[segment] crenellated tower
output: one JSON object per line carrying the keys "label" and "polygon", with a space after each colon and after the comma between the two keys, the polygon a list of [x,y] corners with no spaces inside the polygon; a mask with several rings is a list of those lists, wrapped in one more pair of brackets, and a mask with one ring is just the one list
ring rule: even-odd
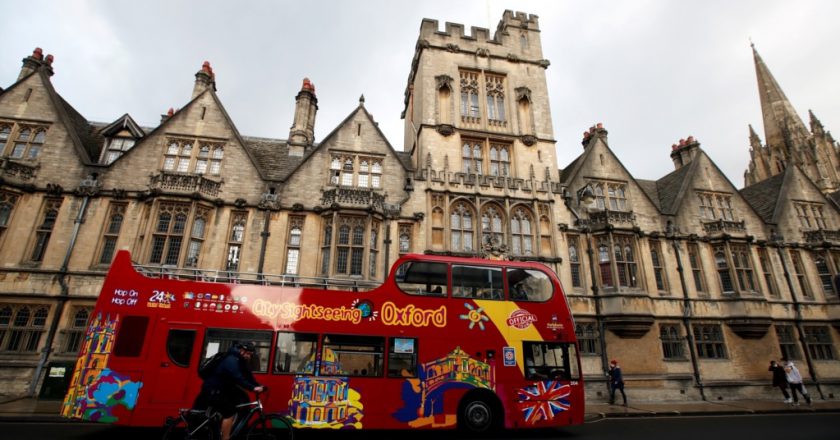
{"label": "crenellated tower", "polygon": [[[426,251],[485,256],[502,255],[552,259],[557,253],[548,237],[555,213],[552,194],[559,193],[559,178],[545,73],[550,64],[543,56],[539,23],[537,15],[507,10],[493,32],[485,28],[471,27],[468,34],[463,24],[445,23],[441,31],[438,21],[429,19],[422,21],[404,97],[405,151],[410,152],[415,170],[416,189],[427,190],[428,204],[416,207],[431,220],[428,225]],[[547,229],[543,246],[519,242],[504,230],[510,224],[519,225],[517,215],[532,228],[542,221]],[[457,231],[465,220],[488,228],[499,227],[499,231],[483,231],[476,235],[475,243],[462,241],[459,237],[472,237],[472,232]]]}
{"label": "crenellated tower", "polygon": [[753,45],[752,47],[762,110],[766,144],[762,144],[761,140],[750,125],[750,150],[751,160],[745,173],[745,185],[749,186],[781,173],[792,164],[799,166],[825,194],[840,190],[840,174],[837,169],[840,165],[839,146],[809,109],[810,127],[805,125],[758,53]]}

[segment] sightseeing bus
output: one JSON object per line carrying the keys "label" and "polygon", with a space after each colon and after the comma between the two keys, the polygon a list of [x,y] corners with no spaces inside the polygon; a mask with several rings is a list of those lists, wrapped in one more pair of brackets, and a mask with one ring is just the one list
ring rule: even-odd
{"label": "sightseeing bus", "polygon": [[133,266],[128,251],[120,251],[113,262],[93,312],[62,409],[64,417],[134,426],[162,426],[167,418],[190,406],[202,385],[197,373],[201,361],[242,342],[253,342],[258,350],[250,361],[256,380],[271,389],[264,402],[268,411],[286,413],[297,427],[342,429],[463,428],[474,431],[502,428],[542,428],[584,423],[584,387],[571,313],[555,272],[539,263],[409,254],[397,260],[385,282],[374,287],[346,280],[340,291],[323,280],[197,271],[145,271]]}

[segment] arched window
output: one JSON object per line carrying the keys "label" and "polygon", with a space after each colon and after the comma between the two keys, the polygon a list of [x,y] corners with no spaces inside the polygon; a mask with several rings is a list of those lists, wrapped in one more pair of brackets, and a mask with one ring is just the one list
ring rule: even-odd
{"label": "arched window", "polygon": [[533,255],[533,245],[532,216],[528,210],[521,208],[516,208],[511,219],[512,254],[517,255]]}
{"label": "arched window", "polygon": [[472,252],[474,248],[473,240],[474,234],[473,216],[472,211],[465,203],[459,202],[454,205],[450,214],[450,220],[451,240],[450,245],[452,251],[465,252]]}
{"label": "arched window", "polygon": [[99,260],[99,264],[110,264],[116,249],[116,246],[124,216],[125,205],[119,204],[112,204],[110,208],[108,225],[103,234],[102,249]]}
{"label": "arched window", "polygon": [[226,271],[238,271],[243,243],[247,213],[243,212],[238,212],[233,215],[233,220],[230,228],[226,266]]}
{"label": "arched window", "polygon": [[824,256],[817,256],[814,261],[821,283],[824,293],[830,294],[834,294],[834,287],[832,281],[832,275],[830,271],[829,267]]}
{"label": "arched window", "polygon": [[47,201],[47,205],[44,212],[41,224],[37,226],[35,242],[32,250],[31,261],[37,262],[41,262],[45,256],[46,250],[50,240],[52,231],[56,222],[61,201],[58,200]]}
{"label": "arched window", "polygon": [[288,234],[286,255],[285,274],[293,275],[297,275],[299,271],[300,249],[301,245],[302,231],[304,221],[304,217],[296,216],[289,216],[289,230]]}
{"label": "arched window", "polygon": [[652,240],[649,242],[654,276],[657,290],[664,291],[666,288],[664,270],[660,254],[660,241]]}
{"label": "arched window", "polygon": [[569,257],[569,262],[571,271],[572,287],[582,287],[581,266],[578,250],[578,235],[570,235],[567,237]]}
{"label": "arched window", "polygon": [[611,264],[611,253],[609,250],[609,246],[608,237],[598,237],[598,252],[601,283],[603,287],[612,287],[615,285],[613,280]]}
{"label": "arched window", "polygon": [[630,237],[616,235],[614,238],[614,251],[619,285],[625,287],[637,287],[637,270],[632,243]]}
{"label": "arched window", "polygon": [[320,273],[323,275],[329,275],[331,250],[333,229],[330,218],[325,218],[324,221],[322,242],[321,251],[321,268]]}
{"label": "arched window", "polygon": [[735,291],[727,259],[726,260],[725,248],[716,246],[714,256],[716,265],[722,289],[724,293],[734,293]]}
{"label": "arched window", "polygon": [[344,162],[342,170],[341,179],[341,186],[353,186],[353,180],[354,170],[353,159],[347,158]]}
{"label": "arched window", "polygon": [[[150,257],[150,264],[175,265],[180,264],[181,251],[185,237],[184,237],[191,205],[162,204],[159,209],[158,220],[152,238]],[[187,260],[185,264],[191,267],[196,266],[204,236],[206,221],[204,216],[205,208],[193,221],[189,239]]]}
{"label": "arched window", "polygon": [[510,164],[509,147],[504,145],[491,144],[490,153],[490,175],[498,177],[500,176],[505,177],[509,176]]}
{"label": "arched window", "polygon": [[506,243],[505,237],[504,224],[500,209],[495,206],[492,205],[484,207],[481,218],[482,224],[482,245],[487,244],[498,246]]}
{"label": "arched window", "polygon": [[445,245],[444,236],[444,212],[441,207],[435,206],[432,211],[431,221],[432,225],[432,246],[438,249],[442,249]]}

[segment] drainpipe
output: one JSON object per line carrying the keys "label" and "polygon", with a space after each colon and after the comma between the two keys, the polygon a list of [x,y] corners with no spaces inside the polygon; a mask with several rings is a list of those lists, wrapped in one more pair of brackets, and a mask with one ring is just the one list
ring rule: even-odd
{"label": "drainpipe", "polygon": [[265,256],[267,245],[267,241],[270,235],[269,228],[271,210],[276,208],[278,204],[278,194],[275,193],[275,188],[271,187],[268,192],[262,194],[261,200],[258,207],[264,209],[264,228],[260,235],[261,237],[261,242],[258,265],[258,279],[263,280],[264,278],[264,270]]}
{"label": "drainpipe", "polygon": [[785,279],[789,289],[794,306],[795,314],[794,322],[799,336],[800,347],[805,357],[811,379],[813,381],[821,399],[826,400],[815,371],[811,357],[808,349],[802,324],[803,319],[801,308],[801,304],[798,300],[794,289],[793,284],[782,249],[784,238],[771,230],[770,240],[776,248],[778,256],[781,262]]}
{"label": "drainpipe", "polygon": [[92,174],[81,182],[76,194],[83,195],[82,201],[75,220],[72,235],[61,266],[58,273],[58,279],[60,290],[56,311],[51,321],[44,347],[41,351],[41,355],[31,382],[26,393],[33,398],[36,394],[36,388],[42,373],[49,360],[58,327],[69,297],[69,286],[67,282],[68,266],[81,226],[84,222],[85,213],[91,196],[97,194],[102,184],[96,180],[98,175]]}
{"label": "drainpipe", "polygon": [[697,358],[693,332],[690,321],[692,314],[692,307],[688,293],[685,279],[684,268],[681,262],[680,249],[676,229],[669,220],[666,227],[666,232],[671,241],[677,263],[677,267],[683,296],[683,300],[684,310],[682,320],[686,333],[693,373],[695,380],[700,392],[701,398],[704,402],[707,400],[704,389]]}
{"label": "drainpipe", "polygon": [[259,256],[258,269],[258,275],[262,280],[264,271],[265,254],[267,245],[267,241],[270,235],[269,228],[270,214],[270,210],[266,209],[264,212],[264,228],[260,235],[262,239],[261,240],[260,252]]}

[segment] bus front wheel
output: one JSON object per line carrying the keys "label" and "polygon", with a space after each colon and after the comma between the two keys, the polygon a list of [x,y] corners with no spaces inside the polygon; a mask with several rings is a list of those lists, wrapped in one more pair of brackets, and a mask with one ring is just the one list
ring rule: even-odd
{"label": "bus front wheel", "polygon": [[480,433],[485,432],[493,426],[495,417],[493,405],[485,399],[476,399],[466,402],[462,407],[459,416],[459,421],[462,427],[468,431],[476,433]]}

